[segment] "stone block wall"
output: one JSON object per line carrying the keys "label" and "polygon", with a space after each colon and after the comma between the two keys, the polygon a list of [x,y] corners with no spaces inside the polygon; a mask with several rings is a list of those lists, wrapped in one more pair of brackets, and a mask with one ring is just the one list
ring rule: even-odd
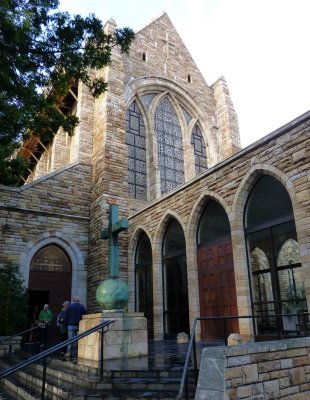
{"label": "stone block wall", "polygon": [[207,348],[203,350],[195,400],[209,399],[220,400],[237,400],[241,399],[264,400],[284,399],[289,400],[306,400],[310,398],[310,338],[300,338],[279,341],[247,344],[227,347]]}
{"label": "stone block wall", "polygon": [[81,301],[86,302],[86,277],[89,243],[89,211],[91,179],[91,168],[88,164],[75,163],[39,179],[20,188],[13,188],[0,186],[0,264],[11,262],[19,265],[26,287],[28,286],[30,264],[33,256],[39,249],[49,244],[59,244],[67,253],[72,263],[72,294],[80,295]]}

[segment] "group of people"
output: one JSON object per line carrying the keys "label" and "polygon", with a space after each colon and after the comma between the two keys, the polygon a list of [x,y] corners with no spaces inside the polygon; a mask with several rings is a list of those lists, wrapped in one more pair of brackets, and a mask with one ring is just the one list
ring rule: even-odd
{"label": "group of people", "polygon": [[[73,296],[71,304],[70,301],[64,301],[62,309],[57,318],[56,324],[59,330],[61,341],[70,339],[77,335],[79,327],[79,323],[86,312],[85,307],[80,302],[79,297]],[[48,342],[50,329],[53,316],[48,304],[45,304],[43,308],[40,312],[38,306],[35,306],[31,320],[31,327],[38,327],[39,336],[38,338],[42,345],[46,344]],[[74,348],[73,344],[69,344],[62,354],[67,357],[71,356]],[[31,337],[30,341],[35,341],[33,337]],[[34,334],[35,331],[31,332]]]}
{"label": "group of people", "polygon": [[[85,307],[82,305],[77,297],[72,297],[72,304],[68,301],[64,301],[62,310],[58,316],[57,321],[57,325],[59,328],[62,341],[72,338],[78,334],[79,324],[83,316],[86,312]],[[73,351],[74,345],[70,343],[67,347],[67,352],[62,352],[66,357],[71,356]]]}

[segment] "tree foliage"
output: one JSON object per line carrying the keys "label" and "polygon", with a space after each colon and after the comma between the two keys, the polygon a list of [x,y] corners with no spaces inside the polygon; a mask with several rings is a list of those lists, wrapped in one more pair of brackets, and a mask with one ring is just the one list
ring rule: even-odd
{"label": "tree foliage", "polygon": [[25,328],[27,317],[27,307],[28,307],[26,290],[23,286],[23,281],[18,266],[12,264],[0,265],[0,305],[1,303],[0,312],[0,335],[11,335],[19,332]]}
{"label": "tree foliage", "polygon": [[67,93],[73,79],[80,80],[87,85],[93,95],[97,97],[106,90],[107,84],[103,78],[91,79],[89,68],[97,70],[109,64],[113,47],[117,45],[126,53],[135,34],[130,28],[116,29],[113,35],[104,33],[102,22],[93,15],[83,18],[79,15],[73,16],[66,12],[58,12],[59,0],[1,0],[0,5],[0,163],[0,184],[15,184],[27,166],[26,161],[16,154],[21,142],[27,140],[30,134],[35,135],[44,140],[51,138],[61,126],[71,136],[78,121],[76,116],[62,114],[57,106],[59,99]]}

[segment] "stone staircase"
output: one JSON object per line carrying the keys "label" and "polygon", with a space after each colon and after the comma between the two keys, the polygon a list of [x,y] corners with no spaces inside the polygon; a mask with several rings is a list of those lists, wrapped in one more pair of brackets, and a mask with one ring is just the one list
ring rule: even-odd
{"label": "stone staircase", "polygon": [[[167,369],[169,368],[155,369],[150,368],[138,370],[138,369],[105,370],[101,381],[98,368],[80,364],[76,361],[69,361],[58,358],[51,358],[47,360],[48,364],[46,372],[46,386],[45,399],[87,400],[100,399],[112,400],[119,399],[174,399],[178,393],[182,372],[182,368]],[[42,363],[37,363],[29,366],[5,379],[0,380],[0,393],[3,392],[0,398],[8,400],[15,399],[32,400],[41,398],[41,394],[43,367]],[[194,399],[195,387],[193,373],[190,371],[189,382],[190,399]],[[2,371],[12,365],[21,361],[15,356],[8,362],[2,361],[0,366]]]}

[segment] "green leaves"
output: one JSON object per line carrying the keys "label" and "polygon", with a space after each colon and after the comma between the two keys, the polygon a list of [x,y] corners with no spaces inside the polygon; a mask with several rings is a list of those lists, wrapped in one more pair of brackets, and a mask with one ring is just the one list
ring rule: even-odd
{"label": "green leaves", "polygon": [[18,159],[16,151],[17,145],[21,139],[27,139],[30,133],[47,141],[52,139],[57,130],[61,127],[71,135],[78,122],[77,118],[71,115],[63,115],[58,108],[59,99],[66,95],[73,80],[80,80],[88,86],[93,96],[97,97],[107,89],[107,84],[102,77],[94,80],[89,76],[89,68],[99,70],[110,63],[111,51],[114,46],[119,46],[123,52],[127,52],[134,37],[134,32],[130,28],[117,29],[113,35],[105,34],[102,22],[93,15],[83,18],[78,15],[72,17],[69,13],[57,11],[59,0],[1,0],[0,5],[0,158],[0,184],[18,184],[20,176],[25,169],[25,164]]}
{"label": "green leaves", "polygon": [[27,297],[26,293],[18,266],[11,264],[4,265],[0,265],[0,305],[1,303],[0,312],[0,335],[11,335],[19,332],[25,328],[27,317]]}

